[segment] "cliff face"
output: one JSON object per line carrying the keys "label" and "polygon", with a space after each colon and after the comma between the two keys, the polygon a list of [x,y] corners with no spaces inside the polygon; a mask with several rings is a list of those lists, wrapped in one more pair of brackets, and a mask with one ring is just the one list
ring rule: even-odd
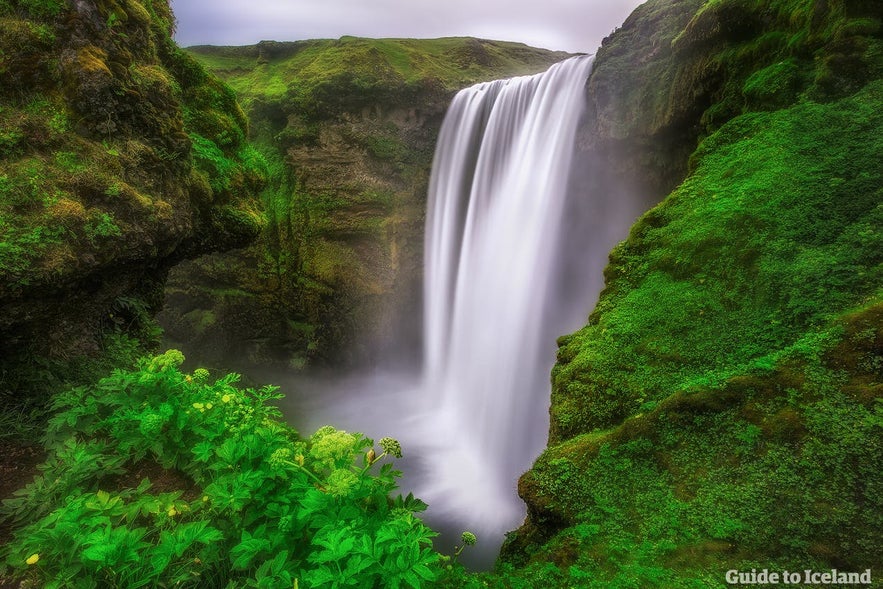
{"label": "cliff face", "polygon": [[883,170],[879,162],[883,129],[883,63],[880,2],[736,0],[651,2],[640,7],[602,47],[586,90],[592,107],[583,142],[586,157],[609,162],[612,170],[601,182],[637,191],[661,203],[644,215],[610,256],[605,289],[585,329],[561,339],[552,385],[550,446],[518,484],[530,514],[504,550],[504,564],[518,566],[516,576],[544,586],[719,586],[727,569],[864,570],[880,562],[883,491],[878,473],[883,465],[883,309],[880,287],[883,276]]}
{"label": "cliff face", "polygon": [[541,71],[567,55],[528,48],[524,45],[461,38],[429,40],[371,40],[346,37],[336,41],[266,42],[246,48],[195,47],[191,53],[239,91],[251,119],[253,139],[271,164],[274,180],[263,195],[270,225],[254,246],[237,252],[203,258],[174,270],[168,292],[168,303],[160,318],[174,344],[204,362],[287,366],[295,368],[332,362],[337,367],[385,357],[389,344],[414,355],[419,353],[422,248],[425,198],[436,136],[449,101],[458,89],[480,81]]}
{"label": "cliff face", "polygon": [[166,268],[188,256],[242,245],[257,236],[263,222],[252,200],[263,180],[265,163],[245,142],[247,122],[231,91],[171,42],[173,18],[165,0],[23,1],[0,1],[0,360],[0,394],[24,394],[36,385],[44,395],[57,382],[87,376],[104,358],[119,362],[156,338],[151,316],[160,305]]}

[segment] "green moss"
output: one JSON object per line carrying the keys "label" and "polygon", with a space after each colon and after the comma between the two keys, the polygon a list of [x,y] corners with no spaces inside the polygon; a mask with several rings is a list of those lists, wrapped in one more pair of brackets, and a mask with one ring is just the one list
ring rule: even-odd
{"label": "green moss", "polygon": [[400,161],[407,158],[409,151],[406,145],[402,142],[393,137],[373,136],[366,137],[366,146],[371,155],[382,160]]}
{"label": "green moss", "polygon": [[209,310],[196,309],[185,315],[184,318],[192,324],[195,331],[201,334],[208,328],[215,324],[217,320],[215,314]]}
{"label": "green moss", "polygon": [[776,63],[751,75],[746,81],[742,92],[750,102],[760,107],[775,108],[785,106],[794,102],[798,85],[798,67],[793,59]]}
{"label": "green moss", "polygon": [[[66,4],[64,0],[12,0],[11,2],[5,3],[7,11],[17,8],[24,11],[31,17],[41,19],[48,19],[58,17],[64,9]],[[4,8],[1,4],[0,8]]]}
{"label": "green moss", "polygon": [[[0,2],[0,159],[0,390],[0,395],[45,395],[70,376],[70,364],[106,366],[115,354],[104,342],[110,337],[138,340],[141,354],[157,342],[148,312],[121,324],[107,320],[120,297],[143,301],[154,312],[158,306],[156,282],[172,261],[221,248],[240,246],[257,236],[263,223],[254,197],[265,178],[265,166],[245,140],[247,122],[230,89],[175,46],[170,36],[174,23],[167,1],[108,0],[95,3],[95,14],[105,26],[96,28],[72,3],[43,0]],[[199,138],[194,150],[189,134]]]}
{"label": "green moss", "polygon": [[[720,387],[673,395],[653,410],[606,431],[584,434],[550,447],[520,484],[521,494],[533,505],[532,524],[560,530],[543,541],[540,550],[509,574],[526,583],[550,582],[549,565],[554,565],[556,587],[584,579],[580,587],[723,587],[723,570],[831,568],[862,570],[874,564],[883,547],[875,531],[882,522],[883,490],[874,474],[883,464],[880,391],[872,398],[854,396],[855,384],[880,377],[875,363],[844,373],[841,357],[866,358],[869,352],[880,358],[881,331],[878,322],[883,304],[878,299],[844,315],[781,358],[763,375],[732,377]],[[509,542],[516,544],[532,532],[523,527]],[[512,579],[503,575],[491,578],[503,586]]]}
{"label": "green moss", "polygon": [[695,155],[696,171],[664,204],[647,214],[633,229],[629,238],[611,254],[607,287],[588,327],[564,341],[554,376],[553,430],[559,439],[617,422],[646,402],[656,402],[671,392],[712,378],[718,381],[751,368],[757,359],[795,343],[805,331],[874,293],[881,278],[880,208],[882,179],[874,161],[883,145],[878,142],[883,121],[878,112],[883,86],[874,83],[856,97],[828,105],[807,103],[779,113],[746,115],[731,122],[704,142]]}
{"label": "green moss", "polygon": [[[634,225],[627,240],[612,251],[604,290],[586,328],[560,339],[558,361],[553,373],[551,445],[518,487],[528,505],[529,521],[508,540],[500,574],[487,577],[488,586],[671,587],[723,587],[726,569],[864,569],[874,566],[883,550],[878,533],[883,492],[874,473],[883,459],[878,417],[881,405],[880,366],[883,185],[879,163],[883,97],[878,5],[765,0],[721,0],[703,3],[647,2],[601,50],[589,87],[599,133],[636,150],[665,137],[664,168],[684,167],[671,182],[678,188]],[[648,160],[629,155],[641,175]]]}

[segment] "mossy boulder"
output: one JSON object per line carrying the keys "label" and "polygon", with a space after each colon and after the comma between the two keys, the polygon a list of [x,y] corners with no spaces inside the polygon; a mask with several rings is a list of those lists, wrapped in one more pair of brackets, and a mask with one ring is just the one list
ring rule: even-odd
{"label": "mossy boulder", "polygon": [[883,60],[879,3],[716,0],[705,2],[647,2],[603,45],[587,89],[591,104],[586,149],[617,162],[608,182],[629,171],[628,187],[663,201],[642,216],[610,257],[604,291],[585,328],[559,340],[558,361],[553,371],[550,446],[518,484],[529,510],[525,525],[510,536],[500,566],[510,586],[651,587],[725,587],[724,572],[733,569],[865,571],[881,561],[883,440],[883,314],[883,170],[879,163],[883,130]]}
{"label": "mossy boulder", "polygon": [[[191,262],[173,271],[167,305],[160,318],[172,342],[202,361],[220,365],[277,365],[296,369],[328,363],[337,367],[365,363],[390,355],[385,346],[396,345],[402,355],[419,353],[419,316],[425,198],[436,136],[451,98],[458,89],[480,81],[541,71],[567,56],[518,44],[463,38],[424,40],[343,38],[336,40],[262,43],[246,47],[193,47],[189,52],[239,92],[251,121],[252,138],[270,164],[272,178],[262,198],[270,223],[257,244],[247,249]],[[216,319],[210,326],[203,321],[208,315]]]}
{"label": "mossy boulder", "polygon": [[266,176],[265,161],[246,143],[247,121],[230,90],[172,42],[173,17],[165,0],[107,0],[71,3],[49,0],[0,1],[0,307],[0,395],[21,394],[39,381],[45,395],[48,381],[65,380],[65,371],[89,372],[90,361],[150,344],[157,335],[150,316],[162,303],[162,283],[168,268],[182,259],[206,252],[245,245],[256,237],[264,223],[255,198]]}

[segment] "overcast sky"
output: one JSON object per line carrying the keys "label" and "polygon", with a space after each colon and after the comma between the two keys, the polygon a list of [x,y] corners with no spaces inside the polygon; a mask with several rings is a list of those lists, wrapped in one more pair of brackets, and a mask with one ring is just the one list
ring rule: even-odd
{"label": "overcast sky", "polygon": [[619,25],[642,0],[171,0],[178,20],[177,41],[184,46],[199,44],[234,45],[253,44],[261,40],[294,40],[338,37],[342,36],[431,38],[449,36],[472,36],[490,39],[516,41],[547,49],[594,53],[603,38]]}

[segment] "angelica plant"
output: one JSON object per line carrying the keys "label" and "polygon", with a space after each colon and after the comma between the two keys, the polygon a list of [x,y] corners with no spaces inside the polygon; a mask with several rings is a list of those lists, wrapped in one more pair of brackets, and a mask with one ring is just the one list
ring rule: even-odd
{"label": "angelica plant", "polygon": [[[438,555],[430,548],[434,533],[415,516],[427,506],[412,496],[395,495],[399,473],[392,461],[402,453],[398,441],[383,437],[378,455],[370,438],[326,426],[305,438],[279,420],[280,414],[272,402],[280,397],[275,387],[239,388],[237,374],[213,379],[207,370],[197,369],[192,375],[181,372],[182,353],[173,350],[140,364],[138,371],[120,371],[90,387],[80,387],[58,397],[45,441],[49,454],[41,476],[3,506],[18,530],[0,555],[12,575],[44,587],[140,587],[144,586],[304,588],[422,587],[438,578]],[[131,486],[119,483],[150,462],[189,481],[182,489],[158,491],[147,477]]]}

